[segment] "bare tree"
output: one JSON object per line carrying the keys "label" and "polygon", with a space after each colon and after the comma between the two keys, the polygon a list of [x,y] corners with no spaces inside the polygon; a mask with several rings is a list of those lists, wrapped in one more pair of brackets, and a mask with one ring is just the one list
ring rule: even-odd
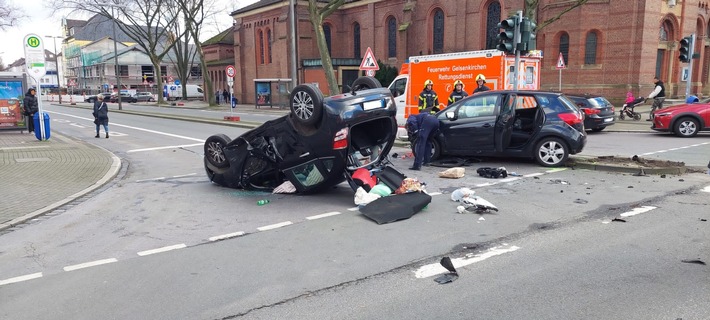
{"label": "bare tree", "polygon": [[[157,88],[162,88],[163,84],[160,66],[162,61],[174,46],[177,41],[170,41],[169,27],[175,23],[180,16],[175,10],[167,10],[165,8],[178,7],[174,0],[111,0],[104,2],[100,0],[52,0],[51,6],[56,9],[67,9],[98,14],[112,20],[120,30],[137,43],[149,57],[154,68]],[[163,96],[158,94],[159,104],[164,102]],[[183,34],[174,35],[174,38],[181,38]]]}
{"label": "bare tree", "polygon": [[319,50],[330,94],[333,95],[341,93],[337,84],[330,54],[328,50],[323,27],[323,20],[331,14],[343,4],[345,0],[331,0],[321,8],[318,7],[318,2],[315,0],[308,0],[309,6],[309,14],[310,20],[315,31],[317,46]]}
{"label": "bare tree", "polygon": [[17,25],[28,16],[19,8],[9,4],[6,0],[0,0],[0,30],[5,31],[9,28]]}
{"label": "bare tree", "polygon": [[[572,10],[583,5],[589,1],[587,0],[577,0],[573,1],[569,1],[569,7],[563,10],[555,16],[537,24],[537,29],[538,31],[542,29],[546,26],[560,19],[563,15]],[[533,20],[533,21],[537,21],[537,13],[539,9],[539,0],[525,0],[525,4],[524,12],[525,16]]]}
{"label": "bare tree", "polygon": [[[187,84],[190,76],[196,54],[195,46],[191,44],[195,41],[193,41],[192,34],[189,30],[191,26],[186,22],[187,18],[184,10],[180,10],[174,14],[182,14],[184,23],[174,23],[171,27],[172,31],[170,35],[170,41],[175,43],[173,49],[174,57],[170,57],[170,61],[172,62],[177,72],[177,78],[184,84]],[[183,85],[181,94],[184,100],[187,98],[187,86]],[[182,34],[183,38],[174,38],[175,34]],[[175,8],[169,8],[166,10],[175,10]]]}

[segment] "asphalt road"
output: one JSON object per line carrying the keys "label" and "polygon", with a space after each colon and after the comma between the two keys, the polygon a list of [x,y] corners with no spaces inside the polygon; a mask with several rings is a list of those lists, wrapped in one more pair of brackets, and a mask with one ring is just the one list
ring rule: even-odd
{"label": "asphalt road", "polygon": [[[220,132],[236,137],[243,129],[111,113],[111,139],[95,139],[90,114],[81,109],[57,107],[50,109],[53,130],[96,143],[122,157],[125,166],[116,181],[91,195],[14,232],[3,235],[0,250],[0,319],[230,319],[242,317],[260,319],[408,319],[459,318],[463,319],[622,318],[636,319],[665,318],[701,319],[710,317],[710,310],[700,297],[709,297],[708,280],[708,267],[679,261],[685,259],[710,260],[707,248],[707,211],[710,176],[698,174],[662,178],[581,170],[549,170],[529,161],[488,159],[474,166],[503,166],[524,176],[493,180],[479,177],[472,172],[458,180],[436,178],[439,167],[416,172],[406,171],[412,159],[393,159],[395,166],[425,182],[434,199],[428,208],[407,221],[378,226],[354,210],[352,191],[343,184],[325,194],[309,196],[275,195],[220,188],[208,182],[202,167],[202,142],[207,136]],[[460,268],[460,279],[443,287],[429,277],[417,277],[417,271],[445,256],[490,255],[493,248],[507,252]],[[497,214],[457,214],[448,194],[459,187],[469,187],[501,209]],[[630,135],[604,133],[590,136],[589,154],[626,154],[637,151],[621,142]],[[651,152],[693,139],[658,140],[639,146],[639,152]],[[656,207],[645,213],[626,218],[628,223],[604,223],[641,206]],[[661,153],[661,157],[705,148],[700,146]],[[35,278],[8,284],[1,283],[15,277]],[[271,199],[268,205],[256,206],[257,199]]]}

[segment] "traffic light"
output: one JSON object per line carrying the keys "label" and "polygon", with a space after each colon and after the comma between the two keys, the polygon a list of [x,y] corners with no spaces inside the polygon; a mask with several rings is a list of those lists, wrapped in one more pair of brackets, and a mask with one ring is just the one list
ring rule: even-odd
{"label": "traffic light", "polygon": [[526,17],[524,17],[521,23],[520,29],[521,35],[521,40],[518,48],[522,54],[526,54],[530,51],[536,49],[536,25],[533,21]]}
{"label": "traffic light", "polygon": [[692,45],[692,38],[690,37],[684,37],[684,38],[680,40],[680,47],[679,52],[680,50],[679,60],[682,62],[686,63],[690,62],[691,57],[690,54],[690,49]]}
{"label": "traffic light", "polygon": [[502,21],[498,24],[498,28],[504,30],[497,36],[498,42],[497,49],[506,53],[511,54],[515,54],[516,50],[515,37],[519,23],[518,16],[512,16]]}

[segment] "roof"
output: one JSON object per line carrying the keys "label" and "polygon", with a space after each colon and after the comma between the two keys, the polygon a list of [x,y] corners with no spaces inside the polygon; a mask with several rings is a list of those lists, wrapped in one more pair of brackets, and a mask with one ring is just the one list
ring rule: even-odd
{"label": "roof", "polygon": [[[287,2],[290,0],[260,0],[260,1],[237,10],[233,11],[230,15],[232,15],[249,12],[250,11],[261,8],[278,3],[283,2]],[[344,3],[349,3],[358,1],[360,0],[345,0]],[[326,3],[331,2],[328,0],[317,0],[317,2]]]}
{"label": "roof", "polygon": [[234,45],[233,27],[232,29],[232,26],[213,37],[207,40],[202,43],[202,46],[217,44],[225,44]]}
{"label": "roof", "polygon": [[65,19],[65,24],[67,29],[71,29],[73,27],[82,27],[86,25],[87,21],[83,20],[67,19]]}
{"label": "roof", "polygon": [[[97,14],[91,18],[82,26],[75,28],[74,39],[79,40],[95,41],[103,38],[107,35],[112,35],[114,23],[111,19]],[[116,40],[120,42],[136,42],[127,35],[116,25],[115,29],[116,35]]]}

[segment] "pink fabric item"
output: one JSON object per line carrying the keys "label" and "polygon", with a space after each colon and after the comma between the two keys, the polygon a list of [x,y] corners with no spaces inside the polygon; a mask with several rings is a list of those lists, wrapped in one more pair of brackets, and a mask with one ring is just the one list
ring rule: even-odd
{"label": "pink fabric item", "polygon": [[628,91],[630,92],[627,92],[627,97],[625,103],[629,104],[630,103],[634,101],[634,97],[632,92]]}

